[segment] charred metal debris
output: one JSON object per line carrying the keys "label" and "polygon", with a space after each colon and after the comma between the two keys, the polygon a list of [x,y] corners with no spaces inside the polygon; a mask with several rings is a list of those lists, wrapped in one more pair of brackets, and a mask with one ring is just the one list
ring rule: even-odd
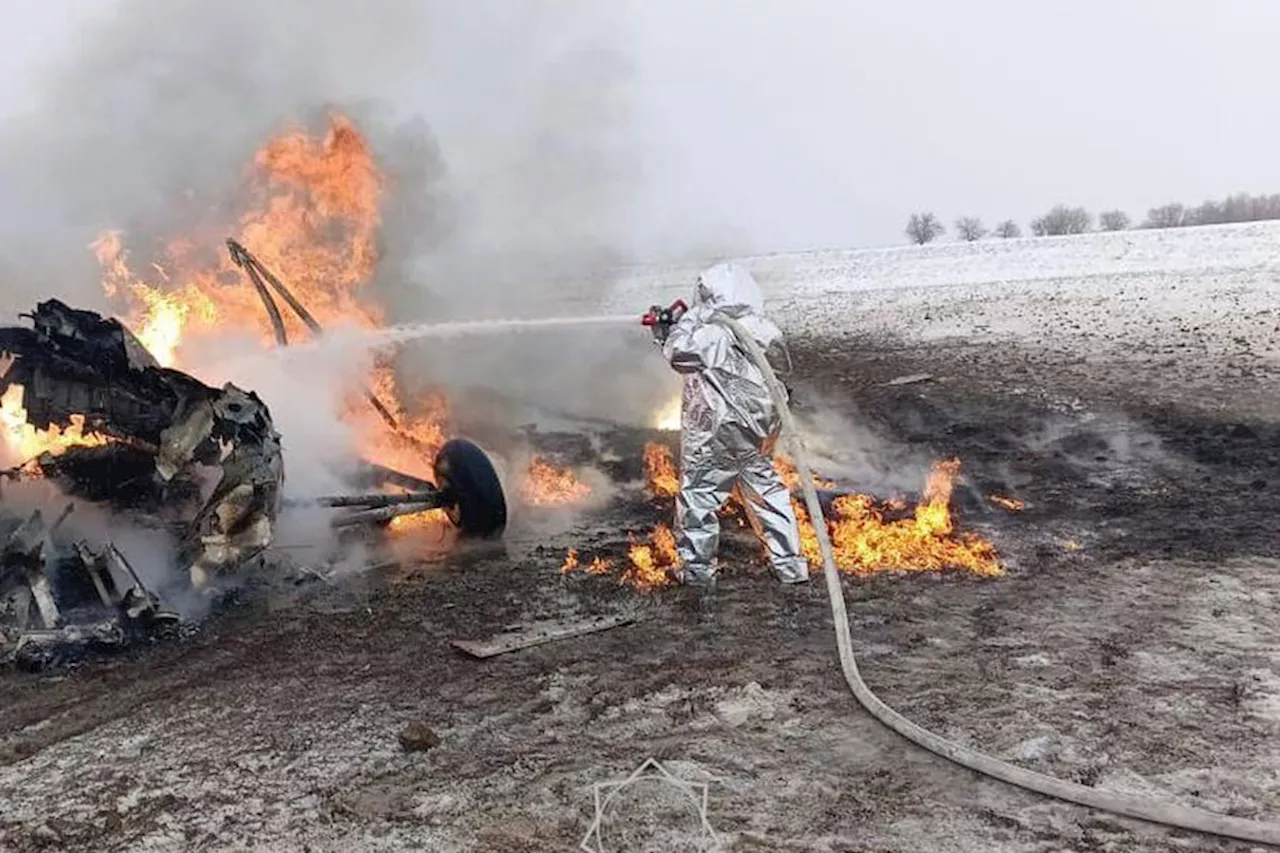
{"label": "charred metal debris", "polygon": [[[33,326],[0,328],[0,350],[13,360],[0,380],[0,395],[20,385],[27,423],[39,430],[76,426],[96,440],[38,456],[3,474],[9,482],[45,478],[69,497],[130,511],[134,518],[177,533],[178,561],[194,587],[205,587],[214,576],[233,572],[263,552],[272,540],[284,477],[280,440],[266,406],[256,395],[229,384],[215,389],[180,371],[161,366],[121,322],[50,299],[40,303],[28,317]],[[91,545],[60,533],[69,508],[50,526],[40,510],[17,512],[0,503],[0,655],[34,666],[76,648],[122,645],[174,622],[112,542]],[[211,470],[216,481],[205,498]]]}
{"label": "charred metal debris", "polygon": [[[185,589],[212,590],[214,578],[235,574],[265,559],[283,503],[284,470],[280,440],[267,407],[257,395],[229,383],[216,389],[181,371],[162,366],[121,322],[50,299],[37,305],[28,326],[0,327],[0,353],[11,360],[0,378],[0,396],[21,385],[25,422],[37,430],[77,428],[81,441],[60,442],[58,452],[43,452],[0,475],[0,483],[38,479],[56,486],[61,496],[127,513],[133,526],[160,528],[176,536],[178,580]],[[157,633],[179,621],[142,582],[119,549],[110,540],[92,546],[61,531],[69,509],[63,508],[56,524],[45,524],[43,511],[23,508],[0,492],[0,657],[36,666],[94,647],[118,647]],[[300,503],[342,510],[330,521],[335,529],[377,529],[400,515],[442,509],[464,538],[501,538],[507,522],[506,499],[498,468],[482,447],[456,437],[437,450],[430,481],[370,462],[360,466],[355,487],[376,492],[313,498]],[[279,347],[289,345],[278,297],[313,335],[323,327],[293,293],[238,241],[227,240],[228,251],[261,298]],[[393,414],[368,388],[367,400],[392,429],[401,429]],[[406,490],[408,494],[388,495],[386,489]]]}

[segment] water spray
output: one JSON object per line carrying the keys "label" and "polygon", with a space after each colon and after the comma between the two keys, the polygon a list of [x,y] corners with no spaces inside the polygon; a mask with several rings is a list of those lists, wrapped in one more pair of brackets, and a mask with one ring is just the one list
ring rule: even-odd
{"label": "water spray", "polygon": [[368,331],[366,337],[372,346],[378,348],[421,339],[447,339],[456,337],[548,329],[590,326],[631,325],[635,323],[635,315],[599,315],[595,316],[560,317],[523,319],[517,318],[396,325],[385,329]]}
{"label": "water spray", "polygon": [[403,324],[380,329],[342,327],[326,330],[323,334],[286,348],[276,348],[268,352],[273,358],[296,358],[328,348],[343,350],[373,352],[420,340],[446,340],[463,337],[545,331],[567,328],[626,326],[636,325],[635,315],[597,315],[591,316],[538,318],[524,319],[514,318],[410,324]]}

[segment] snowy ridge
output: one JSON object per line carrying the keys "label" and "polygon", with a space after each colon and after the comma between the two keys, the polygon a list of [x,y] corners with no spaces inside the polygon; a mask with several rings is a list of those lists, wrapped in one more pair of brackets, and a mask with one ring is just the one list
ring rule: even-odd
{"label": "snowy ridge", "polygon": [[[1267,349],[1276,332],[1272,309],[1280,304],[1280,221],[1164,230],[1143,230],[1058,237],[942,243],[920,247],[815,252],[743,258],[765,289],[768,310],[789,335],[823,335],[883,331],[903,339],[927,340],[960,337],[970,340],[1054,339],[1055,345],[1096,349],[1099,335],[1115,346],[1137,334],[1166,334],[1194,328],[1198,336],[1228,341],[1244,333]],[[690,297],[700,265],[630,270],[618,276],[599,307],[606,313],[643,310],[646,305]]]}
{"label": "snowy ridge", "polygon": [[[834,250],[743,258],[771,298],[800,295],[796,291],[853,292],[1023,282],[1165,272],[1233,270],[1280,267],[1280,221],[1162,230],[1139,230],[1058,237],[983,240],[972,243],[957,242],[863,250]],[[613,296],[628,297],[637,292],[686,293],[702,265],[631,270],[618,276]]]}

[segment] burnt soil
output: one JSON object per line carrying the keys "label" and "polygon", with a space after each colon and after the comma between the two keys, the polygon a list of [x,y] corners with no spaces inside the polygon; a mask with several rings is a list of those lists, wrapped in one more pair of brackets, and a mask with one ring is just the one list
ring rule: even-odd
{"label": "burnt soil", "polygon": [[[1249,846],[1176,832],[1052,802],[976,777],[900,740],[859,709],[841,679],[824,588],[780,589],[741,535],[725,541],[727,572],[709,604],[675,588],[643,596],[605,577],[558,573],[566,549],[620,558],[630,531],[644,532],[670,511],[625,488],[610,504],[565,527],[518,526],[504,550],[465,548],[440,564],[395,569],[296,597],[254,596],[185,639],[43,675],[4,674],[0,693],[0,850],[576,850],[593,817],[592,784],[625,777],[651,755],[676,775],[708,784],[708,821],[729,849],[874,851],[1249,850]],[[995,348],[811,341],[795,349],[797,410],[833,408],[881,442],[883,464],[958,456],[964,465],[953,503],[959,526],[993,539],[1009,572],[995,579],[950,572],[845,578],[856,648],[867,681],[891,706],[932,730],[1058,777],[1244,816],[1280,819],[1276,737],[1280,729],[1280,587],[1274,557],[1280,547],[1280,421],[1258,404],[1229,409],[1218,375],[1162,377],[1157,366],[1087,365]],[[613,849],[695,849],[697,823],[679,802],[653,786],[631,789],[607,815]],[[636,624],[480,661],[452,650],[450,639],[477,638],[535,619],[622,611],[643,617]],[[637,476],[645,431],[614,429],[586,441],[548,435],[565,457],[586,457],[623,482]],[[408,725],[430,728],[440,741],[424,751],[405,751],[398,738]],[[991,504],[993,492],[1027,502],[1017,514]],[[933,378],[893,387],[887,381],[919,372]]]}

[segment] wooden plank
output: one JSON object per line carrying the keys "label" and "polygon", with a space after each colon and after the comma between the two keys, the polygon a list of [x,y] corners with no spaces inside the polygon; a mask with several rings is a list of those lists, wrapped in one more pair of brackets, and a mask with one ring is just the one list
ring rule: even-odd
{"label": "wooden plank", "polygon": [[597,632],[632,623],[638,620],[635,615],[605,615],[581,619],[531,625],[482,640],[453,640],[450,644],[476,658],[486,658],[517,650]]}
{"label": "wooden plank", "polygon": [[899,377],[884,383],[885,387],[908,385],[930,380],[933,378],[933,374],[923,373],[918,373]]}

